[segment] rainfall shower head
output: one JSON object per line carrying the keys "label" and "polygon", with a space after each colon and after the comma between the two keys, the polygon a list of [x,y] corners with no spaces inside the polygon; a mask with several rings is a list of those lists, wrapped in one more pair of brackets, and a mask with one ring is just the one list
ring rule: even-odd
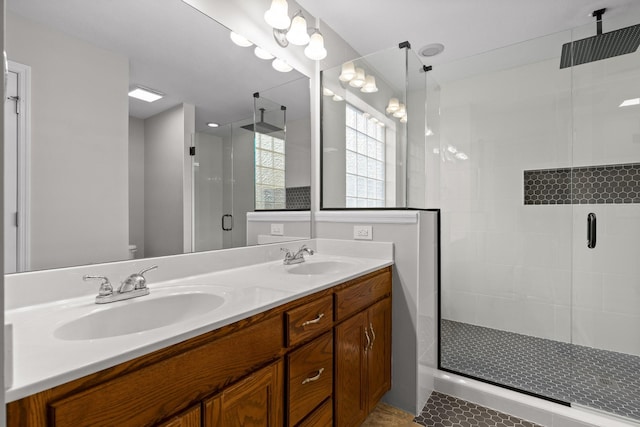
{"label": "rainfall shower head", "polygon": [[592,13],[592,16],[596,17],[597,23],[597,35],[567,43],[562,46],[560,69],[610,58],[634,52],[637,50],[640,44],[640,24],[638,24],[602,34],[602,16],[606,9],[600,9]]}
{"label": "rainfall shower head", "polygon": [[265,108],[260,108],[260,121],[256,123],[253,123],[246,125],[240,127],[249,131],[265,134],[268,134],[283,131],[283,129],[271,124],[264,121]]}

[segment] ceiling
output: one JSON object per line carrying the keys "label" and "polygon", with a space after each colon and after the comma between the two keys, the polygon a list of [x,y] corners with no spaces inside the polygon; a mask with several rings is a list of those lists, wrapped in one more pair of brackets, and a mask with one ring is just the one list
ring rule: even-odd
{"label": "ceiling", "polygon": [[428,44],[441,43],[445,45],[445,52],[435,57],[422,59],[425,64],[430,65],[447,62],[477,54],[594,22],[594,18],[588,16],[592,11],[606,7],[607,11],[604,16],[604,31],[608,31],[607,20],[620,21],[630,21],[626,25],[640,23],[640,0],[632,0],[396,0],[392,1],[372,0],[296,0],[312,14],[320,18],[363,56],[391,47],[403,41],[409,41],[415,51]]}
{"label": "ceiling", "polygon": [[[271,68],[271,61],[263,61],[254,56],[252,48],[241,48],[230,41],[228,29],[179,0],[147,0],[125,1],[101,0],[57,0],[53,1],[31,0],[7,0],[7,7],[9,11],[95,45],[122,54],[130,59],[130,86],[138,84],[166,93],[166,97],[151,104],[130,98],[130,116],[146,118],[184,102],[196,105],[196,130],[207,130],[206,122],[213,121],[223,125],[253,116],[253,93],[266,91],[293,81],[302,80],[291,85],[296,89],[290,92],[274,90],[268,91],[287,107],[288,118],[292,120],[309,115],[308,79],[298,72],[280,73]],[[7,53],[11,57],[11,46],[7,46]],[[299,87],[306,88],[306,92],[299,93]]]}

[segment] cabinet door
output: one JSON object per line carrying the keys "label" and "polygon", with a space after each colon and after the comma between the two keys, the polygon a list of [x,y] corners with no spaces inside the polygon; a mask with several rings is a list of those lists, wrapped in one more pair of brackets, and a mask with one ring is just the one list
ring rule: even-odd
{"label": "cabinet door", "polygon": [[219,394],[204,402],[204,427],[281,427],[283,423],[283,363],[280,361],[252,374],[243,380],[227,388]]}
{"label": "cabinet door", "polygon": [[158,427],[201,427],[201,414],[200,405],[199,405],[190,409],[184,413],[166,422],[159,425]]}
{"label": "cabinet door", "polygon": [[372,306],[368,311],[368,322],[366,326],[368,328],[371,339],[371,343],[367,351],[368,383],[367,392],[369,409],[372,410],[385,393],[390,389],[391,385],[391,299],[387,298]]}
{"label": "cabinet door", "polygon": [[335,332],[335,344],[334,348],[335,360],[334,364],[335,376],[334,400],[335,404],[335,416],[336,426],[343,427],[359,426],[367,416],[367,400],[365,395],[366,367],[366,356],[365,349],[368,345],[364,328],[367,318],[367,312],[361,312],[336,327]]}

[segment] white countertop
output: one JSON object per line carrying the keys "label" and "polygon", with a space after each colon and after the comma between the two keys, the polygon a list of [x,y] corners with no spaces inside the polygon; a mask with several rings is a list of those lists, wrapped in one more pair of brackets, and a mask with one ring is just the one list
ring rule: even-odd
{"label": "white countertop", "polygon": [[[194,337],[362,275],[393,264],[392,260],[315,254],[307,257],[307,264],[336,260],[346,262],[346,266],[338,273],[310,275],[291,274],[286,271],[294,266],[284,266],[281,261],[274,261],[155,283],[149,282],[150,295],[119,302],[98,305],[94,303],[94,296],[86,296],[24,307],[6,311],[5,323],[13,326],[12,363],[12,385],[6,392],[6,401],[10,402],[73,380]],[[61,326],[71,321],[100,310],[107,310],[117,305],[134,304],[143,300],[181,292],[200,292],[204,290],[224,298],[222,305],[207,313],[158,328],[114,337],[86,340],[67,340],[56,338],[54,332]]]}

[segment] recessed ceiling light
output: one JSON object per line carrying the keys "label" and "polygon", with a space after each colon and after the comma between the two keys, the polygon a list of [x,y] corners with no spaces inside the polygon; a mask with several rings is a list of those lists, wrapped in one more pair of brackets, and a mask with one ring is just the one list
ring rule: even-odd
{"label": "recessed ceiling light", "polygon": [[163,93],[151,89],[138,86],[132,90],[128,94],[129,96],[150,103],[156,101],[164,97]]}
{"label": "recessed ceiling light", "polygon": [[230,32],[230,37],[233,42],[237,45],[243,47],[248,47],[253,45],[253,43],[244,37],[234,32]]}
{"label": "recessed ceiling light", "polygon": [[214,122],[208,122],[207,125],[208,127],[215,128],[219,127],[219,124]]}
{"label": "recessed ceiling light", "polygon": [[266,60],[270,60],[274,58],[274,56],[267,51],[262,48],[258,46],[255,47],[254,53],[258,58]]}
{"label": "recessed ceiling light", "polygon": [[622,102],[619,106],[619,107],[623,107],[635,105],[640,105],[640,98],[635,98],[633,99],[629,99]]}
{"label": "recessed ceiling light", "polygon": [[444,50],[444,45],[440,43],[431,43],[433,44],[426,45],[419,49],[419,54],[424,57],[432,57],[437,55],[443,52]]}

